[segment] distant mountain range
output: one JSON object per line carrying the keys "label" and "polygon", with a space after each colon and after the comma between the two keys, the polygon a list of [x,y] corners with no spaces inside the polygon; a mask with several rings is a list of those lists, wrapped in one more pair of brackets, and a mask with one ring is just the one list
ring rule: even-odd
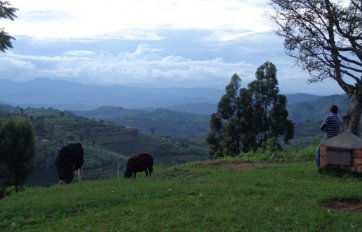
{"label": "distant mountain range", "polygon": [[[33,107],[38,108],[42,107],[66,110],[92,110],[104,106],[110,106],[121,107],[131,109],[156,108],[167,108],[171,110],[191,113],[196,114],[209,114],[216,111],[216,105],[220,98],[224,93],[224,89],[200,88],[141,88],[116,85],[109,86],[89,85],[73,82],[61,80],[52,80],[44,78],[39,78],[28,82],[20,83],[5,79],[0,79],[0,103],[3,104],[17,105],[23,107]],[[310,100],[318,99],[321,96],[306,94],[292,94],[287,95],[289,104]]]}
{"label": "distant mountain range", "polygon": [[[175,116],[175,112],[180,112],[192,114],[193,120],[200,120],[195,115],[209,115],[217,110],[217,103],[224,93],[224,89],[196,88],[142,88],[121,86],[117,85],[105,86],[87,85],[68,81],[40,78],[24,83],[19,83],[9,80],[0,79],[0,101],[3,103],[22,107],[45,108],[51,108],[76,111],[77,115],[83,115],[89,117],[108,119],[113,118],[140,118],[143,120],[155,120],[161,114],[168,117],[180,118],[191,117],[190,115]],[[320,96],[300,93],[287,95],[289,116],[293,121],[320,120],[328,113],[331,104],[337,104],[340,108],[342,114],[346,112],[348,101],[344,95]],[[139,109],[133,111],[127,109]]]}
{"label": "distant mountain range", "polygon": [[[181,137],[196,135],[205,135],[209,130],[209,126],[210,114],[216,111],[216,104],[210,104],[194,103],[192,104],[184,104],[171,107],[167,109],[163,108],[151,109],[134,109],[132,110],[119,107],[101,107],[94,110],[86,111],[72,111],[74,114],[85,117],[103,120],[111,121],[124,126],[135,128],[146,134],[153,133],[166,136]],[[318,125],[324,119],[329,112],[329,109],[332,104],[338,105],[340,109],[340,118],[345,114],[348,102],[344,95],[335,95],[323,97],[319,97],[300,95],[302,98],[311,99],[300,102],[297,98],[293,99],[294,103],[288,105],[289,119],[295,121],[297,130],[296,133],[306,135],[320,132]],[[312,127],[308,124],[310,128],[304,132],[306,125],[302,126],[298,124],[313,121],[317,123]]]}
{"label": "distant mountain range", "polygon": [[41,78],[23,83],[18,83],[10,80],[0,79],[0,101],[6,104],[17,105],[23,107],[49,107],[66,110],[89,110],[104,106],[115,106],[127,108],[143,108],[154,107],[152,108],[167,107],[187,103],[214,103],[219,100],[224,91],[223,89],[200,88],[142,88],[122,86],[118,85],[106,86],[87,85],[68,81]]}

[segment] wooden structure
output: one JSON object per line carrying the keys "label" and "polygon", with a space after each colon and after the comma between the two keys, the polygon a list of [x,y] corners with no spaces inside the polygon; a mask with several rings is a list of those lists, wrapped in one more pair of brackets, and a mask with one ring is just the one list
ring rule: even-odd
{"label": "wooden structure", "polygon": [[320,146],[320,168],[331,167],[350,171],[355,172],[362,173],[362,139],[359,137],[349,132],[345,132],[330,139],[323,141]]}

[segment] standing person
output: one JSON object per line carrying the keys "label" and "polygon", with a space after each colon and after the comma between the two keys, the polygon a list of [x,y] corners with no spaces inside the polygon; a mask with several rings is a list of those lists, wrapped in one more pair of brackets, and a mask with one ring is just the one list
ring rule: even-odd
{"label": "standing person", "polygon": [[[323,137],[321,142],[327,139],[329,139],[339,134],[340,127],[341,123],[341,121],[338,116],[338,108],[336,105],[332,105],[330,109],[330,113],[325,119],[320,127],[321,130],[325,132],[325,136]],[[320,144],[317,149],[316,156],[316,162],[318,167],[320,167]]]}

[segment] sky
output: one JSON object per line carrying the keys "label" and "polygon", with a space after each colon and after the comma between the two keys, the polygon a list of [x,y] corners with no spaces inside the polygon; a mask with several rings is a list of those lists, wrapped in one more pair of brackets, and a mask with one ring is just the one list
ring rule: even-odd
{"label": "sky", "polygon": [[56,1],[42,0],[9,0],[12,6],[18,8],[15,21],[0,19],[0,27],[17,39],[13,42],[14,48],[0,54],[0,78],[23,82],[38,78],[60,79],[90,84],[162,87],[198,87],[225,88],[234,72],[241,76],[243,87],[254,79],[256,69],[266,61],[270,61],[275,64],[278,70],[279,87],[282,93],[307,93],[325,95],[343,93],[334,81],[324,81],[323,83],[307,84],[308,74],[295,65],[295,61],[286,55],[283,48],[283,39],[275,35],[276,25],[270,20],[271,8],[267,0],[104,0],[100,1],[88,0]]}

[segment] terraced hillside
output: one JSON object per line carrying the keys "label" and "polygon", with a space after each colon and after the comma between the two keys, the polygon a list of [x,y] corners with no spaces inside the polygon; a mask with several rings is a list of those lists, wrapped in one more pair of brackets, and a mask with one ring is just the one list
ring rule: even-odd
{"label": "terraced hillside", "polygon": [[70,113],[52,109],[28,109],[22,110],[18,108],[11,107],[9,111],[0,113],[0,123],[10,117],[19,117],[21,113],[30,118],[32,122],[36,136],[36,145],[35,168],[33,175],[29,180],[30,184],[50,185],[56,183],[56,173],[54,165],[55,158],[59,149],[68,143],[81,141],[84,147],[86,155],[85,161],[86,179],[96,179],[106,176],[115,175],[117,163],[121,170],[125,167],[125,162],[129,156],[139,152],[149,152],[153,154],[156,163],[181,163],[193,160],[202,160],[207,158],[207,148],[203,139],[187,138],[179,139],[149,135],[145,135],[134,129],[99,120],[94,120],[76,116]]}

